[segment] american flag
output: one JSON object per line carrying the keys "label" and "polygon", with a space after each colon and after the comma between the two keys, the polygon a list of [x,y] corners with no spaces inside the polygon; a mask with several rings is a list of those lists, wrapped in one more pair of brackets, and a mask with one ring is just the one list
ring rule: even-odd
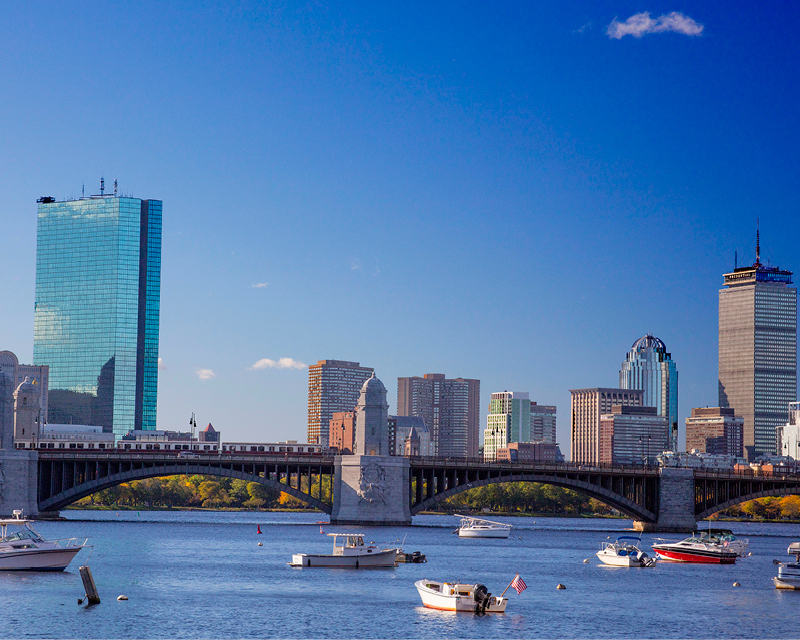
{"label": "american flag", "polygon": [[519,594],[527,588],[526,584],[518,573],[511,583],[511,587],[515,589],[518,594]]}

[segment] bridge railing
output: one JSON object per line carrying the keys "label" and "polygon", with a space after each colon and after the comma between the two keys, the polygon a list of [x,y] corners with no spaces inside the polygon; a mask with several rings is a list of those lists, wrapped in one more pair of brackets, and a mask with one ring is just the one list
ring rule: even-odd
{"label": "bridge railing", "polygon": [[505,461],[486,461],[480,458],[435,457],[426,456],[411,457],[412,462],[449,467],[478,466],[491,469],[521,469],[533,467],[544,470],[586,472],[601,471],[612,472],[647,471],[651,472],[659,469],[658,465],[585,464],[568,462]]}
{"label": "bridge railing", "polygon": [[48,451],[39,453],[39,460],[62,460],[69,459],[114,461],[115,460],[135,460],[139,461],[178,462],[189,464],[199,464],[215,462],[241,462],[245,463],[262,462],[285,462],[308,464],[333,464],[333,456],[289,455],[285,453],[266,453],[250,454],[241,456],[237,455],[198,454],[191,457],[180,457],[177,452],[141,452],[119,451],[99,452],[88,450],[69,450],[67,451]]}

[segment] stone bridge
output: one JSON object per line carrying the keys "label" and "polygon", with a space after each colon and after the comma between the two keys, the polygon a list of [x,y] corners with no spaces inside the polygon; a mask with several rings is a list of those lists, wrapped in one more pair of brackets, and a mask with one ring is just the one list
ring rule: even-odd
{"label": "stone bridge", "polygon": [[[533,482],[560,486],[597,499],[631,517],[637,529],[645,531],[686,531],[694,529],[696,521],[737,503],[760,497],[800,494],[800,476],[755,476],[723,471],[632,466],[588,466],[559,463],[489,463],[474,459],[398,458],[379,456],[294,455],[284,454],[213,455],[199,454],[188,459],[169,452],[106,452],[72,450],[39,452],[37,461],[36,504],[40,512],[53,512],[100,490],[132,480],[179,474],[200,474],[242,479],[283,491],[330,515],[332,524],[411,524],[411,517],[458,493],[494,483]],[[317,489],[324,484],[333,487],[333,503],[323,502]],[[347,502],[368,507],[362,516],[345,515]],[[388,475],[392,482],[380,484],[380,469],[388,465],[401,470]],[[364,484],[369,473],[376,473],[377,482]]]}

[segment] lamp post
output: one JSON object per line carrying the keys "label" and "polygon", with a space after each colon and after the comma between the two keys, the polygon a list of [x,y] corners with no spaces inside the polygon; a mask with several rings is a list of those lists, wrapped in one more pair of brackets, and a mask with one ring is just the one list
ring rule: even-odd
{"label": "lamp post", "polygon": [[649,461],[649,452],[651,436],[650,434],[646,435],[641,435],[639,438],[639,442],[640,444],[644,443],[646,436],[647,446],[646,444],[647,449],[647,453],[645,457],[645,466],[649,466],[650,462]]}
{"label": "lamp post", "polygon": [[193,411],[189,422],[189,423],[191,427],[191,437],[190,439],[191,445],[189,446],[194,447],[194,437],[196,425],[195,413]]}

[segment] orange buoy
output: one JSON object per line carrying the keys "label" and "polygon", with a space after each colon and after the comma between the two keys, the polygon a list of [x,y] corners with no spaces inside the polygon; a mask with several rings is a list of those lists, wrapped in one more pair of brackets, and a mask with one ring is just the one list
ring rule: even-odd
{"label": "orange buoy", "polygon": [[321,524],[320,526],[320,534],[324,534],[324,532]]}
{"label": "orange buoy", "polygon": [[260,525],[257,525],[257,531],[256,533],[258,534],[262,534],[262,532],[260,528]]}

